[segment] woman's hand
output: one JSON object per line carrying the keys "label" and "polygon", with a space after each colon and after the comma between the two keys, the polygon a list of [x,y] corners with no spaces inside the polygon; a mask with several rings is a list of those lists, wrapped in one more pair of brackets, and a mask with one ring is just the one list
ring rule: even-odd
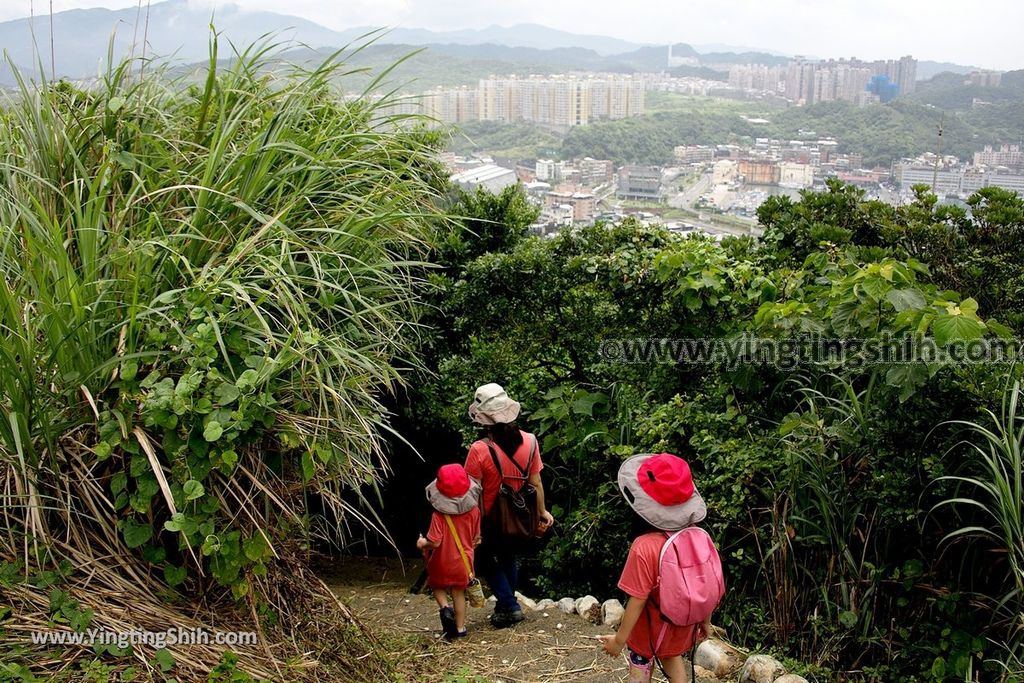
{"label": "woman's hand", "polygon": [[418,539],[416,545],[417,549],[422,551],[427,547],[429,543],[427,539],[421,534]]}
{"label": "woman's hand", "polygon": [[539,516],[539,529],[540,533],[546,532],[554,523],[554,518],[548,509],[544,509]]}
{"label": "woman's hand", "polygon": [[597,637],[602,643],[602,648],[605,653],[612,657],[618,657],[620,654],[625,644],[624,642],[619,642],[616,635],[602,635]]}

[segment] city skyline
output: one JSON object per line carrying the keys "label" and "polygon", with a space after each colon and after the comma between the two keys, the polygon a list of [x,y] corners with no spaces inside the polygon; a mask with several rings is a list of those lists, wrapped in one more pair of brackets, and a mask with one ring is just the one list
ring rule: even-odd
{"label": "city skyline", "polygon": [[[768,4],[751,0],[725,0],[712,4],[680,3],[668,6],[655,0],[637,0],[627,6],[602,0],[570,0],[547,6],[510,2],[472,3],[461,0],[349,0],[342,11],[322,0],[294,0],[285,7],[273,0],[187,0],[193,8],[212,8],[235,5],[244,10],[284,13],[310,20],[336,31],[364,25],[440,30],[480,29],[488,26],[533,23],[578,34],[602,35],[643,44],[691,43],[696,45],[715,43],[824,58],[857,56],[870,61],[909,53],[922,60],[951,62],[988,69],[1010,70],[1024,68],[1024,47],[1016,34],[1024,19],[1024,6],[1014,0],[992,0],[983,12],[957,12],[955,6],[937,7],[935,1],[906,0],[902,3],[867,0],[807,4],[794,0],[774,0]],[[7,0],[0,9],[0,21],[47,13],[51,5],[54,11],[93,7],[120,8],[140,6],[137,0]]]}

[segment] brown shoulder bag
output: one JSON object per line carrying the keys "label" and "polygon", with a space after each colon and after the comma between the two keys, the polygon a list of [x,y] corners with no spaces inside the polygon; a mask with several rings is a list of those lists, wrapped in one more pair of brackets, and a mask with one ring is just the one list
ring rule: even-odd
{"label": "brown shoulder bag", "polygon": [[[505,454],[505,458],[511,462],[520,475],[505,476],[493,445],[489,438],[486,442],[496,470],[501,478],[499,492],[488,516],[491,528],[501,536],[507,539],[524,540],[535,538],[539,530],[539,512],[537,508],[537,491],[528,481],[533,459],[537,455],[538,447],[536,437],[532,435],[533,445],[525,469],[513,457]],[[518,479],[523,481],[523,485],[516,490],[506,484],[505,479]]]}

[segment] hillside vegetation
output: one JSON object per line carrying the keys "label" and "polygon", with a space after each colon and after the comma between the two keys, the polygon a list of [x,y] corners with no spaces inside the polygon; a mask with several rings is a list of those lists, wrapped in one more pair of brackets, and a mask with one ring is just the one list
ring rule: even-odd
{"label": "hillside vegetation", "polygon": [[[676,145],[753,144],[755,137],[770,137],[784,140],[837,138],[840,152],[863,154],[865,166],[887,166],[900,159],[938,150],[967,160],[985,144],[1004,144],[1019,141],[1024,134],[1024,108],[1016,98],[959,111],[949,111],[908,100],[897,100],[890,104],[861,107],[843,101],[788,108],[761,103],[659,94],[652,96],[650,111],[643,116],[575,127],[560,135],[559,157],[568,159],[586,156],[612,159],[619,163],[671,164]],[[499,123],[477,129],[473,123],[467,128],[478,135],[470,136],[474,144],[460,143],[458,151],[504,149],[511,147],[502,139],[512,134]],[[535,151],[541,128],[524,124],[515,124],[526,143],[519,147],[525,151]],[[751,124],[745,118],[768,118],[769,124]],[[545,133],[544,146],[549,149],[552,133]],[[800,131],[814,131],[810,138]],[[938,131],[941,124],[943,133],[940,141]]]}
{"label": "hillside vegetation", "polygon": [[[111,69],[95,87],[25,82],[0,117],[0,444],[0,680],[399,681],[393,648],[357,622],[310,568],[313,546],[363,550],[366,538],[388,538],[383,519],[419,526],[429,517],[423,489],[441,463],[460,461],[477,433],[465,414],[474,386],[499,381],[524,406],[520,425],[540,436],[548,503],[559,522],[523,565],[523,580],[545,595],[611,595],[636,526],[614,480],[619,464],[631,454],[670,451],[690,461],[727,569],[728,598],[716,618],[736,642],[799,660],[812,677],[861,683],[1020,682],[1024,677],[1024,423],[1018,341],[1024,326],[1024,199],[987,187],[961,207],[942,205],[922,187],[905,207],[866,201],[863,191],[830,180],[825,191],[768,199],[757,212],[764,238],[713,240],[631,220],[563,231],[552,239],[527,235],[538,212],[517,186],[496,195],[451,189],[434,160],[441,137],[413,117],[389,118],[376,98],[344,98],[335,84],[346,76],[334,57],[312,68],[282,69],[278,54],[259,45],[221,65],[214,37],[208,66],[198,80],[130,62]],[[717,103],[708,120],[668,99],[657,115],[573,130],[563,143],[661,159],[668,145],[758,134],[735,103]],[[848,131],[887,133],[890,146],[918,144],[937,112],[921,104],[852,110],[840,105],[768,112],[771,128],[852,124]],[[257,633],[257,644],[51,646],[32,642],[31,631],[162,631],[178,626]],[[951,138],[971,133],[972,115],[987,107],[947,118]],[[412,533],[394,538],[399,552],[413,552]],[[655,135],[654,119],[684,139]],[[420,660],[405,646],[406,672]]]}
{"label": "hillside vegetation", "polygon": [[[826,192],[768,200],[759,212],[764,240],[691,238],[633,222],[564,231],[552,240],[524,236],[531,216],[508,197],[462,203],[458,213],[495,219],[503,205],[503,239],[481,254],[468,234],[437,256],[442,267],[429,324],[437,331],[426,351],[427,365],[438,370],[418,383],[409,405],[417,428],[407,434],[425,444],[451,443],[453,433],[467,444],[475,437],[464,416],[469,393],[479,382],[498,381],[524,406],[523,426],[541,437],[547,497],[559,522],[527,571],[541,594],[612,594],[635,524],[614,482],[619,463],[630,454],[667,451],[687,457],[709,508],[708,526],[723,549],[730,591],[720,620],[732,637],[753,648],[769,647],[832,671],[821,680],[875,681],[1020,680],[1024,667],[1020,611],[1024,604],[1024,549],[1021,476],[1024,439],[1019,363],[966,363],[944,353],[970,343],[990,344],[1024,329],[1021,304],[1024,203],[1018,195],[990,187],[970,200],[971,212],[939,205],[926,193],[902,209],[864,200],[861,191],[832,182]],[[922,336],[935,345],[932,355],[906,355]],[[444,451],[434,454],[419,474],[460,456]]]}

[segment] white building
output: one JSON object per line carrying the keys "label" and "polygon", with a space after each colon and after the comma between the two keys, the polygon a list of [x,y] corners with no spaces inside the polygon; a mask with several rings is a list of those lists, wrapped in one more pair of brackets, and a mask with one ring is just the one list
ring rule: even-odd
{"label": "white building", "polygon": [[564,161],[556,161],[545,159],[536,160],[535,167],[536,180],[556,183],[562,180],[565,176],[566,165]]}
{"label": "white building", "polygon": [[542,209],[541,219],[545,224],[563,227],[567,227],[572,225],[574,221],[574,210],[572,204],[551,204]]}
{"label": "white building", "polygon": [[486,164],[455,174],[450,178],[453,183],[465,190],[472,191],[481,188],[496,194],[511,185],[518,183],[516,175],[513,170],[490,164]]}
{"label": "white building", "polygon": [[983,166],[969,166],[946,162],[936,165],[933,160],[935,155],[925,155],[933,157],[930,164],[926,158],[901,162],[894,167],[894,177],[904,191],[915,185],[926,185],[939,195],[967,196],[984,187],[997,187],[1024,194],[1024,174],[1012,172],[1005,168],[993,169]]}
{"label": "white building", "polygon": [[782,187],[801,189],[811,187],[814,181],[814,172],[813,167],[808,164],[804,164],[788,162],[783,162],[779,164],[780,173],[779,184]]}
{"label": "white building", "polygon": [[735,161],[729,160],[720,160],[713,165],[713,184],[718,185],[732,182],[737,179],[738,171],[738,165]]}

